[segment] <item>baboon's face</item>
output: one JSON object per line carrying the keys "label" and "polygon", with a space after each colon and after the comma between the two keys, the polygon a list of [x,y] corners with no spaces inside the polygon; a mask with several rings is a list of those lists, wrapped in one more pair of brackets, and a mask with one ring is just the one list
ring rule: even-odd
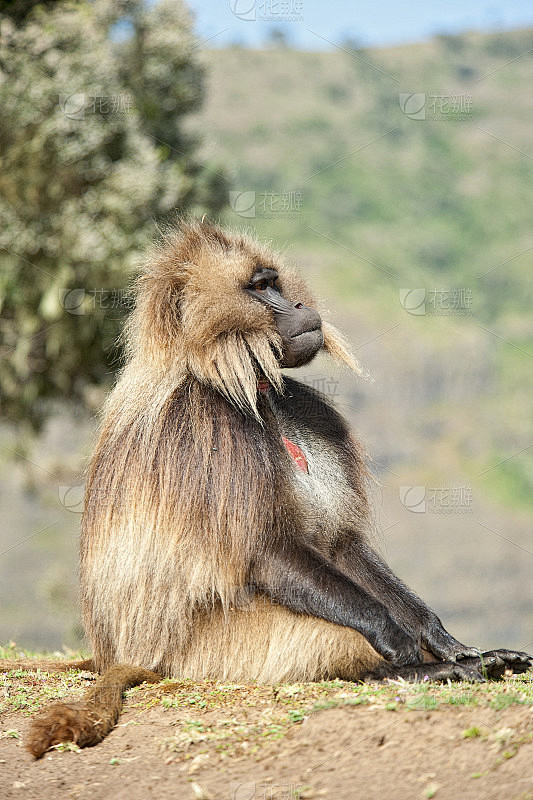
{"label": "baboon's face", "polygon": [[250,296],[272,309],[275,324],[282,340],[282,355],[279,366],[287,368],[299,367],[309,363],[323,346],[324,342],[321,317],[315,309],[307,306],[299,300],[295,302],[284,297],[279,284],[279,275],[275,269],[264,267],[259,267],[255,271],[249,284],[245,290]]}
{"label": "baboon's face", "polygon": [[322,321],[315,300],[301,276],[286,266],[281,256],[245,235],[226,232],[210,223],[193,220],[168,233],[146,264],[137,282],[138,295],[136,307],[130,319],[127,338],[132,358],[167,379],[181,379],[187,375],[215,389],[239,409],[259,419],[257,375],[263,375],[277,391],[283,392],[283,376],[280,368],[304,367],[322,349],[357,371],[358,367],[343,343],[341,335],[326,320]]}

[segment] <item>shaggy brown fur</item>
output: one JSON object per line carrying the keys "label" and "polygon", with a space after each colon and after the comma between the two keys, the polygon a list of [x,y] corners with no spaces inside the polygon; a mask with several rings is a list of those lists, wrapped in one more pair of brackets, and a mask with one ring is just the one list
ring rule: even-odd
{"label": "shaggy brown fur", "polygon": [[[97,669],[101,672],[116,664],[131,663],[165,676],[264,681],[320,679],[337,675],[355,679],[381,659],[357,631],[291,612],[260,597],[252,598],[246,588],[252,562],[268,552],[270,541],[316,528],[316,494],[333,503],[329,522],[321,521],[320,539],[312,543],[331,554],[339,544],[339,518],[363,531],[368,514],[364,452],[354,440],[342,446],[326,473],[349,472],[349,480],[334,478],[338,484],[331,498],[325,498],[323,481],[310,490],[303,488],[281,439],[279,422],[256,386],[259,374],[266,377],[282,401],[293,384],[283,377],[278,361],[282,345],[270,312],[241,291],[259,265],[277,269],[284,297],[316,307],[305,283],[268,249],[243,234],[227,234],[211,224],[191,221],[167,232],[162,243],[152,252],[137,281],[137,302],[125,332],[127,363],[105,407],[100,437],[89,470],[81,535],[81,591],[83,618]],[[81,704],[54,707],[33,729],[27,748],[36,756],[64,736],[87,744],[103,738],[120,711],[118,683],[112,680],[107,713],[93,703],[94,689],[85,701],[87,719],[72,722],[72,708],[80,715]],[[314,417],[319,428],[324,415],[345,431],[344,423],[319,395],[297,386],[304,408],[298,413]],[[360,370],[338,331],[324,322],[324,349],[356,371]],[[294,420],[288,415],[282,431],[298,440]],[[317,468],[328,460],[318,445],[314,458]],[[102,717],[92,734],[86,732]]]}
{"label": "shaggy brown fur", "polygon": [[[300,302],[314,309],[315,303],[302,281],[268,250],[243,235],[225,233],[211,224],[192,221],[170,231],[148,261],[137,282],[137,303],[126,329],[127,363],[105,407],[101,433],[89,470],[81,536],[81,598],[84,624],[97,670],[104,673],[82,704],[57,705],[34,726],[27,746],[35,757],[64,738],[91,745],[105,736],[119,716],[123,688],[160,677],[270,682],[318,680],[335,677],[357,679],[370,674],[386,674],[391,660],[395,667],[414,665],[406,675],[415,680],[424,675],[423,650],[442,661],[433,665],[434,676],[481,678],[475,662],[470,671],[453,664],[456,655],[476,656],[445,631],[437,617],[395,577],[365,542],[370,523],[365,454],[343,420],[322,395],[282,375],[283,338],[273,309],[249,295],[253,277],[264,269],[276,269],[281,296],[296,318]],[[323,322],[323,349],[353,369],[359,369],[338,331]],[[298,470],[284,444],[284,438],[300,448],[309,471]],[[492,660],[498,668],[511,656],[524,669],[530,663],[526,655],[513,653]]]}
{"label": "shaggy brown fur", "polygon": [[[271,252],[244,236],[229,236],[213,226],[195,222],[169,234],[138,280],[138,301],[127,328],[129,362],[107,404],[103,428],[89,471],[86,506],[81,533],[81,576],[83,619],[99,671],[115,663],[132,662],[165,675],[279,681],[282,644],[270,619],[266,624],[271,633],[264,637],[264,611],[255,613],[241,598],[254,560],[263,558],[275,537],[293,536],[309,512],[308,498],[295,496],[294,467],[283,446],[279,424],[257,386],[259,372],[282,394],[286,386],[275,354],[282,347],[270,312],[242,292],[258,265],[277,268],[284,297],[315,305],[301,279],[274,260]],[[345,485],[339,516],[361,528],[368,511],[365,488],[367,477],[361,448],[353,441],[349,452],[340,454],[353,485]],[[333,655],[328,642],[323,655],[306,646],[312,667],[298,654],[300,678],[324,675]],[[327,331],[325,347],[357,368],[332,326]],[[318,420],[337,417],[322,398],[304,390]],[[333,541],[317,542],[318,547],[334,548],[340,531],[337,518],[322,535]],[[293,619],[294,636],[307,639],[309,620]],[[268,613],[275,618],[288,612],[273,606]],[[286,625],[280,627],[282,640],[286,637]],[[297,634],[303,624],[307,634]]]}

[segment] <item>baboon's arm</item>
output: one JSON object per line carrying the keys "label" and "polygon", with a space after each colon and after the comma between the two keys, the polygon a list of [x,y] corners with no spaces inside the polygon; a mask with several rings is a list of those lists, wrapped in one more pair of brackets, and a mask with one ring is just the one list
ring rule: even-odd
{"label": "baboon's arm", "polygon": [[339,556],[337,563],[339,568],[362,586],[377,599],[385,605],[393,619],[417,641],[419,645],[438,658],[445,660],[454,660],[458,655],[477,656],[479,651],[468,647],[457,640],[446,631],[437,615],[410,589],[399,579],[375,551],[363,541],[354,541],[346,551]]}
{"label": "baboon's arm", "polygon": [[461,664],[473,666],[481,656],[487,664],[491,658],[497,669],[503,663],[505,668],[511,669],[515,672],[523,672],[533,664],[531,656],[525,652],[500,649],[481,654],[478,649],[466,646],[449,634],[436,614],[411,590],[398,578],[381,558],[369,545],[362,541],[354,541],[345,552],[340,555],[336,563],[339,568],[385,606],[394,620],[417,641],[419,645],[435,657],[444,661],[454,661],[461,658]]}
{"label": "baboon's arm", "polygon": [[344,574],[320,554],[310,549],[287,544],[281,545],[255,565],[252,571],[252,582],[255,588],[269,597],[272,601],[283,605],[293,611],[319,617],[331,622],[349,627],[363,634],[378,653],[395,665],[420,664],[423,659],[421,651],[413,637],[399,626],[382,602]]}

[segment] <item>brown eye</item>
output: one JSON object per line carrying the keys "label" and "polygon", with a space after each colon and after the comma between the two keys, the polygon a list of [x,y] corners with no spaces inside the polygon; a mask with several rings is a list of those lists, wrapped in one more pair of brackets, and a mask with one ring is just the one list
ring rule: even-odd
{"label": "brown eye", "polygon": [[263,280],[255,284],[254,287],[255,290],[262,291],[266,290],[266,289],[268,285],[267,281]]}

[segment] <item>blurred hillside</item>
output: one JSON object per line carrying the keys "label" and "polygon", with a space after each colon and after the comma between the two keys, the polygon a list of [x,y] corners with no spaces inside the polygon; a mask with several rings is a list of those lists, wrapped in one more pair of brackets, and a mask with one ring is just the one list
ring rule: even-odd
{"label": "blurred hillside", "polygon": [[[371,336],[393,328],[379,339],[378,360],[391,358],[387,392],[394,386],[394,414],[400,413],[409,434],[399,434],[396,415],[384,442],[376,436],[381,458],[412,457],[413,438],[443,449],[438,466],[462,467],[473,477],[531,443],[531,396],[533,388],[533,287],[532,172],[531,132],[533,105],[530,88],[533,30],[505,34],[450,36],[411,46],[369,51],[340,47],[329,53],[307,53],[281,49],[251,51],[236,49],[210,51],[211,77],[201,128],[211,141],[208,153],[233,169],[235,190],[255,193],[255,218],[229,211],[224,220],[233,225],[248,224],[280,245],[289,244],[289,255],[311,276],[318,293],[333,302],[364,364],[369,366],[370,350],[362,345]],[[533,447],[485,475],[482,487],[498,501],[533,509]],[[400,305],[400,289],[426,289],[426,315],[411,315]],[[426,94],[425,119],[407,117],[400,105],[400,94]],[[301,195],[288,210],[292,193]]]}
{"label": "blurred hillside", "polygon": [[[413,46],[362,51],[346,45],[324,53],[305,53],[281,47],[256,52],[238,48],[208,51],[209,76],[205,107],[189,129],[205,137],[199,160],[224,164],[233,174],[229,208],[221,220],[232,227],[247,227],[267,238],[307,275],[324,308],[349,337],[372,380],[363,381],[333,368],[325,358],[299,374],[326,392],[354,423],[375,459],[381,547],[395,569],[437,610],[455,635],[472,644],[533,648],[533,430],[530,398],[533,393],[533,332],[532,127],[531,69],[533,30],[503,34],[442,37]],[[89,445],[86,423],[56,419],[29,458],[40,466],[33,473],[41,499],[25,494],[23,479],[4,464],[2,508],[9,522],[9,553],[3,553],[0,639],[17,638],[21,644],[75,644],[75,547],[78,516],[57,499],[56,484],[76,486]],[[30,538],[50,522],[50,532]]]}

